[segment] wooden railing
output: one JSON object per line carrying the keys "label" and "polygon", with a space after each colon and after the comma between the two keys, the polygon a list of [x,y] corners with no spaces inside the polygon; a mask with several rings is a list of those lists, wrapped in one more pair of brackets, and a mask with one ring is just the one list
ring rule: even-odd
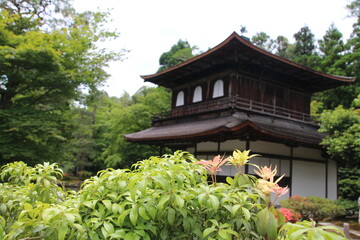
{"label": "wooden railing", "polygon": [[159,114],[153,117],[154,122],[155,121],[166,118],[184,116],[192,114],[224,109],[235,109],[251,111],[284,118],[298,120],[305,122],[314,122],[310,117],[310,115],[305,113],[300,112],[277,106],[263,103],[242,98],[235,96],[231,96],[208,101],[174,108],[169,112]]}
{"label": "wooden railing", "polygon": [[250,100],[237,97],[231,97],[234,98],[233,103],[234,101],[235,108],[240,109],[251,110],[249,111],[264,113],[276,116],[299,120],[306,122],[312,122],[312,119],[311,119],[309,114],[304,113],[285,108],[277,106]]}

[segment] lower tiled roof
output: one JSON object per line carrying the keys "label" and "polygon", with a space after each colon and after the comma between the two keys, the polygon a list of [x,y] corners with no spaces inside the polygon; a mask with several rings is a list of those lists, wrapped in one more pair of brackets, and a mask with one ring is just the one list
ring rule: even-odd
{"label": "lower tiled roof", "polygon": [[230,139],[236,139],[242,136],[250,134],[260,139],[270,139],[277,141],[316,145],[319,144],[324,135],[317,132],[318,126],[313,124],[266,116],[267,115],[250,114],[238,111],[231,115],[213,118],[189,121],[185,118],[176,123],[161,126],[157,126],[138,132],[124,135],[128,141],[150,144],[161,145],[169,145],[176,142],[197,142],[206,140],[209,141],[216,141]]}

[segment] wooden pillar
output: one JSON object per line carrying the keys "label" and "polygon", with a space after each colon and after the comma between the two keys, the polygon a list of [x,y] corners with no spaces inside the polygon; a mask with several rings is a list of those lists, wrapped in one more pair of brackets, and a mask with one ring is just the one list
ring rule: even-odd
{"label": "wooden pillar", "polygon": [[[245,150],[250,150],[250,136],[246,136],[246,143]],[[245,166],[245,174],[248,174],[249,172],[249,166],[247,163]]]}
{"label": "wooden pillar", "polygon": [[292,178],[293,174],[293,148],[291,145],[290,150],[290,179],[289,194],[290,198],[292,196],[293,188],[292,190],[293,183],[292,185],[293,181],[293,176]]}
{"label": "wooden pillar", "polygon": [[328,176],[329,166],[329,162],[328,158],[326,158],[326,162],[325,173],[325,198],[328,198]]}
{"label": "wooden pillar", "polygon": [[195,142],[194,153],[195,158],[197,158],[197,142],[196,144]]}
{"label": "wooden pillar", "polygon": [[207,85],[206,94],[204,101],[206,101],[211,100],[212,96],[210,91],[211,87],[211,81],[207,81]]}

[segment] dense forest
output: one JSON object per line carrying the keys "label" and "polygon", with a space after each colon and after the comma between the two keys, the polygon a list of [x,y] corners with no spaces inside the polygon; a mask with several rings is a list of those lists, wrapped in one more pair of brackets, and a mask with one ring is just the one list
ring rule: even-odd
{"label": "dense forest", "polygon": [[[171,96],[168,90],[160,87],[154,88],[142,87],[132,96],[125,92],[121,97],[112,97],[100,89],[109,76],[105,70],[110,61],[121,60],[126,54],[126,50],[115,52],[100,48],[98,42],[119,37],[119,33],[110,31],[105,28],[109,16],[109,12],[88,12],[78,13],[67,0],[24,1],[0,1],[1,10],[0,17],[0,164],[16,161],[23,161],[30,165],[46,162],[58,162],[67,173],[76,174],[82,171],[94,172],[109,167],[128,167],[135,162],[159,153],[158,147],[134,144],[125,141],[123,134],[134,132],[147,128],[151,125],[151,118],[154,114],[169,110]],[[344,39],[342,34],[334,25],[330,25],[322,39],[316,39],[307,25],[293,34],[295,41],[291,43],[285,36],[279,36],[274,39],[264,32],[259,32],[250,39],[255,45],[280,56],[308,67],[334,75],[353,76],[360,79],[360,0],[353,0],[347,7],[351,16],[355,19],[350,39]],[[322,143],[329,155],[341,162],[343,167],[358,167],[360,163],[360,81],[358,80],[353,84],[319,93],[314,96],[311,108],[313,117],[321,123],[320,131],[329,134]],[[175,65],[192,57],[197,47],[191,45],[186,41],[180,40],[159,57],[159,71]],[[360,170],[355,170],[352,174],[358,175]]]}

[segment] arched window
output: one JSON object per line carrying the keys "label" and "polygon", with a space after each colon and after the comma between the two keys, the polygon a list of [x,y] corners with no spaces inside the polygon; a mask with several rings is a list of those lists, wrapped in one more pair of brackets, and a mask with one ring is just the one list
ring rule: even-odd
{"label": "arched window", "polygon": [[201,86],[197,86],[194,91],[193,99],[193,103],[197,102],[201,102],[202,100],[202,90]]}
{"label": "arched window", "polygon": [[217,80],[214,85],[213,92],[213,98],[221,97],[224,96],[224,82],[221,80]]}
{"label": "arched window", "polygon": [[176,105],[175,103],[176,108],[178,106],[183,106],[184,104],[184,93],[185,92],[181,91],[179,92],[178,92],[176,100]]}

